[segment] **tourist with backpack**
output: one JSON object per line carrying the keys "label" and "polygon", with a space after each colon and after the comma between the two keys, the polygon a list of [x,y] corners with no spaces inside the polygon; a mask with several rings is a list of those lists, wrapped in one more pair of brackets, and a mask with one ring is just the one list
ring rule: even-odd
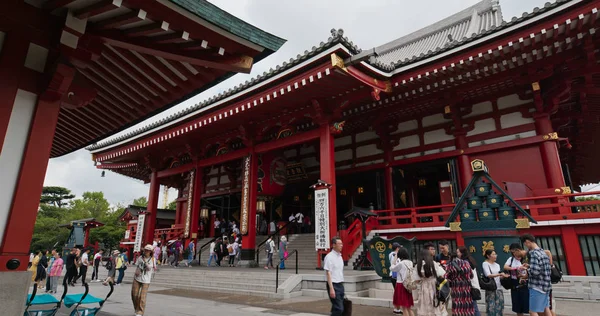
{"label": "tourist with backpack", "polygon": [[113,283],[114,285],[114,281],[116,273],[116,262],[118,258],[120,253],[118,250],[114,250],[112,254],[112,257],[109,258],[105,266],[105,267],[108,271],[108,275],[104,282],[102,284],[106,286],[108,286],[109,283]]}
{"label": "tourist with backpack", "polygon": [[[437,299],[436,294],[437,290],[436,285],[438,277],[442,279],[446,272],[439,263],[434,261],[432,251],[428,247],[424,247],[420,253],[416,268],[412,274],[412,280],[420,285],[420,289],[416,291],[418,302],[416,307],[418,316],[447,316],[448,314],[444,304],[440,304]],[[433,252],[435,252],[435,249],[432,244]]]}
{"label": "tourist with backpack", "polygon": [[[396,255],[394,262],[390,265],[390,270],[397,273],[397,280],[393,298],[394,314],[402,314],[406,316],[414,316],[412,309],[414,303],[412,293],[412,281],[413,263],[409,259],[408,251],[404,248],[400,247],[395,250]],[[405,280],[410,285],[406,287],[404,285]]]}
{"label": "tourist with backpack", "polygon": [[272,236],[269,236],[268,239],[265,244],[265,248],[267,256],[267,262],[264,268],[268,270],[270,265],[271,270],[272,269],[274,268],[273,261],[273,256],[275,249],[275,244],[273,240],[272,241]]}
{"label": "tourist with backpack", "polygon": [[541,314],[549,315],[551,314],[549,298],[550,292],[552,290],[551,279],[551,270],[550,259],[543,249],[539,247],[534,236],[529,234],[525,234],[520,237],[520,239],[524,246],[528,248],[529,262],[522,265],[528,270],[529,280],[528,278],[529,296],[529,310],[531,316],[537,316]]}

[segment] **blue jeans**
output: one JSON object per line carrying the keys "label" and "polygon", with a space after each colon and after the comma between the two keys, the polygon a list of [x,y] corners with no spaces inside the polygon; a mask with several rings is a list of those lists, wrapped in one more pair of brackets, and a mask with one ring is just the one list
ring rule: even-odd
{"label": "blue jeans", "polygon": [[121,284],[122,281],[124,276],[124,270],[123,268],[119,268],[118,270],[117,268],[118,273],[118,277],[116,283],[117,284]]}
{"label": "blue jeans", "polygon": [[473,315],[477,316],[481,316],[478,306],[477,301],[473,301],[475,314]]}
{"label": "blue jeans", "polygon": [[208,264],[206,265],[211,266],[211,264],[214,257],[215,263],[217,260],[217,255],[214,253],[210,255],[208,260]]}

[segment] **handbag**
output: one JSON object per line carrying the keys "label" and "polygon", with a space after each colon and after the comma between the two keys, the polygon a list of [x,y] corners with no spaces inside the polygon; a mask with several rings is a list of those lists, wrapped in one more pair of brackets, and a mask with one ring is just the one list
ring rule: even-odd
{"label": "handbag", "polygon": [[[479,282],[480,284],[480,288],[487,291],[493,291],[497,290],[497,285],[494,279],[486,276],[482,273]],[[491,267],[490,269],[490,274],[492,274]]]}
{"label": "handbag", "polygon": [[474,301],[481,300],[481,292],[480,290],[476,288],[471,286],[470,292],[471,296]]}
{"label": "handbag", "polygon": [[556,284],[562,281],[562,276],[563,274],[561,270],[553,264],[554,265],[551,265],[550,277],[551,281],[552,284]]}
{"label": "handbag", "polygon": [[[501,278],[500,281],[501,286],[507,290],[510,290],[514,288],[514,284],[512,278],[512,274],[510,271],[506,271],[506,269],[504,272],[510,275],[511,275],[511,277],[505,278]],[[515,257],[512,257],[510,262],[510,266],[512,266],[512,265],[514,258]]]}
{"label": "handbag", "polygon": [[344,297],[343,302],[343,311],[342,316],[351,316],[352,314],[352,301]]}

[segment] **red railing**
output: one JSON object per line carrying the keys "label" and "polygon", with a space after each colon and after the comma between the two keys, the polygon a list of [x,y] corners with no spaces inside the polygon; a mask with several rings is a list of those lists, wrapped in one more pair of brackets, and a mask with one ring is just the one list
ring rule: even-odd
{"label": "red railing", "polygon": [[164,234],[165,236],[166,234],[166,240],[172,240],[177,238],[184,233],[184,228],[178,227],[174,227],[176,228],[156,229],[154,232],[154,239],[162,239]]}
{"label": "red railing", "polygon": [[[568,194],[526,197],[514,200],[537,221],[563,220],[569,219],[600,218],[600,200],[576,201],[570,201],[571,198],[600,195],[600,191],[592,192]],[[375,229],[390,229],[424,227],[436,227],[443,226],[454,208],[455,204],[445,204],[441,205],[385,210],[378,210],[374,211],[378,216],[375,220]],[[522,214],[517,217],[523,217]]]}
{"label": "red railing", "polygon": [[[342,256],[345,261],[349,260],[360,245],[365,236],[362,235],[362,223],[359,219],[355,219],[346,230],[341,230],[339,233],[340,237],[344,243],[344,247],[342,251]],[[368,235],[373,228],[377,226],[377,219],[372,217],[367,220],[366,225],[366,234]]]}

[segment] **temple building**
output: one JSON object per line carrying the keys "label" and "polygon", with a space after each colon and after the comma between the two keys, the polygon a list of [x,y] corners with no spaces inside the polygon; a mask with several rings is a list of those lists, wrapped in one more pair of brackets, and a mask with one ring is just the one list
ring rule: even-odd
{"label": "temple building", "polygon": [[211,227],[216,217],[239,220],[244,240],[242,259],[254,259],[258,221],[286,221],[290,214],[302,213],[313,220],[317,249],[320,241],[338,235],[346,236],[343,258],[347,261],[358,248],[362,237],[357,222],[346,221],[342,216],[354,206],[372,207],[378,217],[369,221],[369,230],[384,236],[416,237],[419,242],[447,239],[458,246],[464,243],[460,232],[450,231],[444,224],[457,199],[471,179],[471,160],[484,160],[492,177],[538,222],[524,231],[538,236],[543,247],[551,250],[563,272],[573,275],[600,275],[598,260],[600,235],[594,225],[600,222],[596,201],[579,201],[575,192],[583,184],[600,182],[600,171],[595,158],[600,152],[593,142],[598,133],[599,87],[596,28],[600,1],[557,1],[505,22],[498,0],[485,0],[434,24],[373,49],[361,50],[338,29],[325,42],[238,86],[154,124],[142,127],[124,136],[88,147],[98,167],[150,183],[145,239],[151,242],[155,237],[155,218],[160,184],[176,188],[186,197],[178,206],[180,214],[170,232],[188,239],[197,237],[200,222]]}

